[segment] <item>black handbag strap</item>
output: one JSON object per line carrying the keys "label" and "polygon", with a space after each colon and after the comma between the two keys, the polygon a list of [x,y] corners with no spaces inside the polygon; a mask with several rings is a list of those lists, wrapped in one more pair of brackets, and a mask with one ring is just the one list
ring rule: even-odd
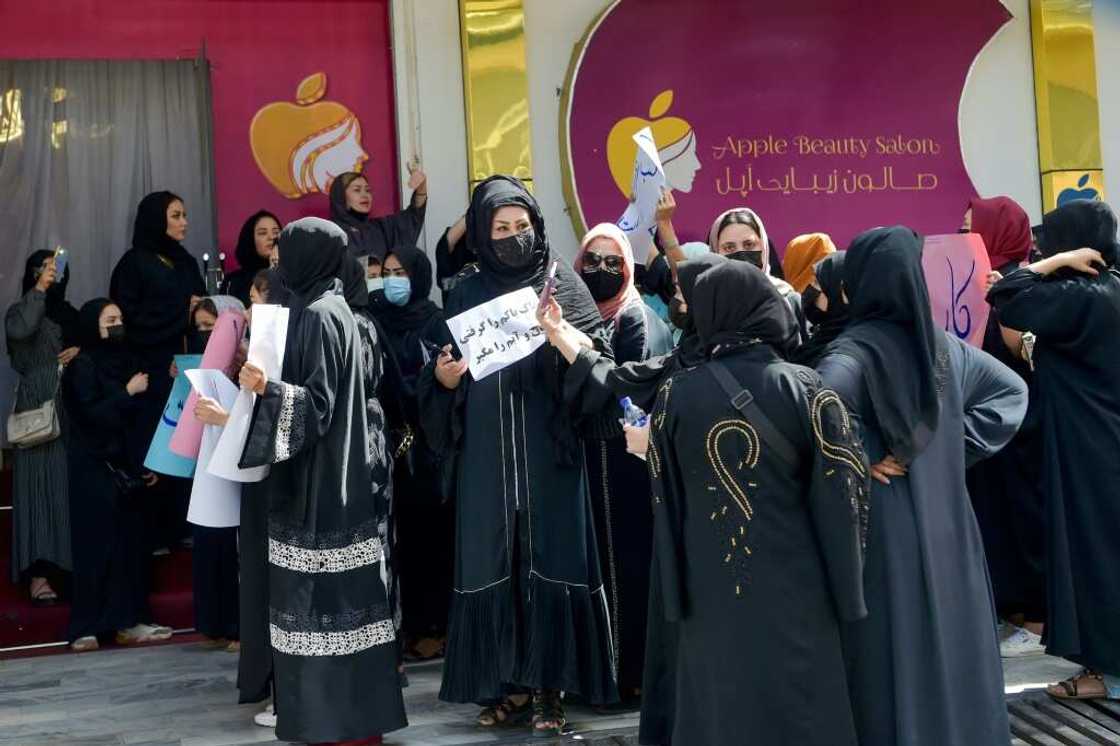
{"label": "black handbag strap", "polygon": [[796,450],[786,437],[777,429],[756,403],[750,391],[741,385],[727,367],[719,361],[710,360],[707,367],[729,398],[731,403],[760,433],[763,439],[778,456],[789,465],[795,468],[799,466],[801,461]]}

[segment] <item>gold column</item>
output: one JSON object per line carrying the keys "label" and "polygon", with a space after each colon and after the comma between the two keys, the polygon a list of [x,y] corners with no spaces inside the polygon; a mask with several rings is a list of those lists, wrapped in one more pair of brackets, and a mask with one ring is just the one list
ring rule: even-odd
{"label": "gold column", "polygon": [[479,182],[495,174],[509,174],[522,179],[532,189],[532,167],[528,80],[525,47],[524,14],[522,0],[459,0],[468,154],[468,177],[472,189]]}
{"label": "gold column", "polygon": [[1104,198],[1104,193],[1092,9],[1092,0],[1030,0],[1031,23],[1043,212],[1054,209],[1059,202],[1077,197]]}

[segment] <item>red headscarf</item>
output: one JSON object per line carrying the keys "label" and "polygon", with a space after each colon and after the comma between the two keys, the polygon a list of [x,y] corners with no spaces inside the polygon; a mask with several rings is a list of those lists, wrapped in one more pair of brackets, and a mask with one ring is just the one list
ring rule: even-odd
{"label": "red headscarf", "polygon": [[594,239],[604,237],[611,239],[618,246],[623,258],[622,274],[624,279],[622,287],[616,297],[597,303],[602,318],[617,323],[619,314],[631,304],[643,302],[634,282],[635,270],[635,261],[632,247],[625,233],[613,223],[600,223],[592,228],[584,237],[574,261],[574,268],[577,273],[581,272],[583,265],[583,256]]}
{"label": "red headscarf", "polygon": [[987,199],[973,198],[969,201],[972,212],[971,231],[980,235],[983,240],[991,261],[992,268],[997,269],[1011,262],[1019,263],[1026,259],[1030,251],[1032,240],[1030,219],[1022,207],[1010,198],[1002,196]]}

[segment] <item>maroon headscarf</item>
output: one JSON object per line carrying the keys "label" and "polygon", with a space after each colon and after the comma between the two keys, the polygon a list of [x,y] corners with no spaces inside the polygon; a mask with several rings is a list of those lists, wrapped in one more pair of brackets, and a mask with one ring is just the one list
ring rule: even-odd
{"label": "maroon headscarf", "polygon": [[1032,244],[1032,239],[1030,219],[1022,207],[1009,197],[1002,196],[987,199],[975,198],[970,199],[970,207],[972,211],[971,230],[982,237],[991,261],[992,268],[997,269],[1011,262],[1019,263],[1027,258]]}

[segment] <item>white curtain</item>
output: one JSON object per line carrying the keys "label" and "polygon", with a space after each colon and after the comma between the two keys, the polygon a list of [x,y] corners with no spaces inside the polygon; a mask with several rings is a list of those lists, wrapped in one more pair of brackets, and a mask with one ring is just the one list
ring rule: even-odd
{"label": "white curtain", "polygon": [[67,297],[77,307],[90,298],[107,295],[110,275],[117,260],[129,247],[137,203],[148,192],[166,189],[184,197],[189,225],[185,246],[198,257],[216,245],[216,223],[213,196],[212,131],[209,68],[205,60],[136,61],[68,60],[0,60],[0,296],[7,306],[18,297],[25,261],[32,251],[64,246],[69,254],[70,278]]}

